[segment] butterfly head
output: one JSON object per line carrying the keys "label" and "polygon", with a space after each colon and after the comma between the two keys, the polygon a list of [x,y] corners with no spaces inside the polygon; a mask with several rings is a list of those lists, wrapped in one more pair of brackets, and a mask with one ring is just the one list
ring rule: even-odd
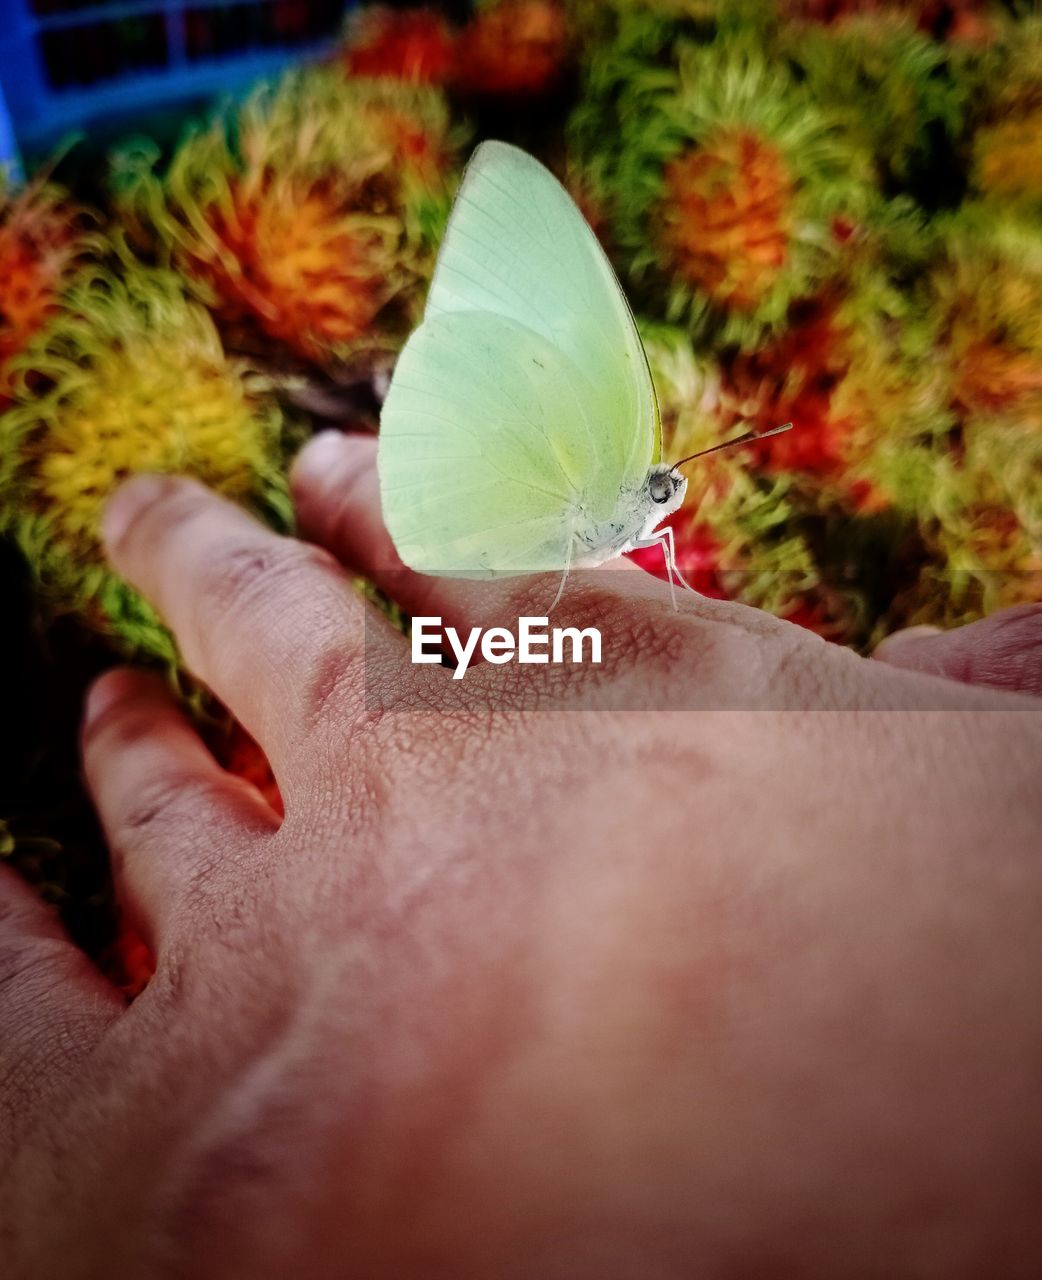
{"label": "butterfly head", "polygon": [[684,499],[687,492],[687,479],[667,462],[658,462],[652,467],[645,482],[645,505],[656,526],[667,517],[684,505]]}
{"label": "butterfly head", "polygon": [[660,519],[677,510],[682,504],[686,495],[687,479],[673,466],[664,463],[653,465],[648,474],[646,485],[651,508]]}

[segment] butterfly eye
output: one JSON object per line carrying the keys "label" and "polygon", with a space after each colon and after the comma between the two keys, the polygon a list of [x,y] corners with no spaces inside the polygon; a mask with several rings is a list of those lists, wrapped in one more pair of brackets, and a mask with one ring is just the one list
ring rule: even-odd
{"label": "butterfly eye", "polygon": [[654,477],[650,482],[649,486],[650,496],[655,503],[666,503],[674,494],[674,485],[668,473],[661,476]]}

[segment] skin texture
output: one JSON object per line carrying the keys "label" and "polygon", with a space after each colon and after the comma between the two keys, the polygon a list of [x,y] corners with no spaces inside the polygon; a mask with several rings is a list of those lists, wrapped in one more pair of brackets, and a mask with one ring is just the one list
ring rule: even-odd
{"label": "skin texture", "polygon": [[278,538],[191,482],[142,477],[109,504],[106,533],[113,564],[152,600],[176,633],[186,659],[266,749],[286,801],[282,826],[250,786],[221,772],[155,679],[125,669],[105,675],[92,690],[84,727],[85,770],[109,838],[119,891],[158,952],[157,976],[128,1009],[63,935],[52,916],[11,873],[0,879],[0,1257],[8,1280],[105,1277],[587,1280],[742,1277],[1035,1277],[1042,1272],[1042,928],[1039,657],[1040,610],[987,620],[952,637],[907,635],[866,661],[747,608],[685,596],[674,615],[665,587],[635,570],[599,571],[568,587],[565,621],[601,625],[614,657],[601,667],[475,667],[458,683],[441,667],[412,667],[405,642],[350,587],[343,566],[383,582],[407,609],[460,624],[546,610],[546,580],[479,588],[404,573],[380,525],[371,442],[319,437],[299,461],[294,484],[304,542]]}

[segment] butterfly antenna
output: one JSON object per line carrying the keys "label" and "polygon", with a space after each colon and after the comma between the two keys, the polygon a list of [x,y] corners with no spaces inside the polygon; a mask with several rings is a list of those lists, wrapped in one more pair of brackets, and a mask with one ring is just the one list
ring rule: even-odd
{"label": "butterfly antenna", "polygon": [[790,430],[793,426],[792,421],[765,431],[748,431],[732,439],[720,443],[690,455],[673,464],[672,470],[676,470],[688,462],[715,452],[768,438]]}

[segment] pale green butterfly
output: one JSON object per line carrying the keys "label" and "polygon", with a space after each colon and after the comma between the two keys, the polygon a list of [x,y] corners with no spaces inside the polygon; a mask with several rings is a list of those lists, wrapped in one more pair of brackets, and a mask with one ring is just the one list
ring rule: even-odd
{"label": "pale green butterfly", "polygon": [[[398,358],[381,416],[378,461],[383,518],[402,562],[417,572],[450,577],[488,577],[552,570],[563,571],[561,590],[570,569],[595,566],[637,546],[662,545],[671,592],[676,569],[672,529],[657,527],[684,502],[687,482],[676,465],[661,462],[661,419],[651,373],[629,306],[604,251],[564,187],[532,156],[500,141],[480,144],[469,162],[441,247],[422,320]],[[753,431],[726,444],[757,438]]]}

